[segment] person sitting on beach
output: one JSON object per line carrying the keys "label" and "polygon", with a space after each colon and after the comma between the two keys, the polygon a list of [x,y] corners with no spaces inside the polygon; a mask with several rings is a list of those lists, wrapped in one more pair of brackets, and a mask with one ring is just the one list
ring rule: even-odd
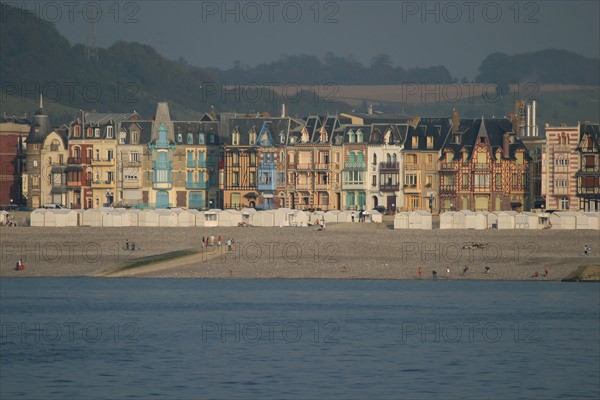
{"label": "person sitting on beach", "polygon": [[422,267],[419,267],[418,269],[418,273],[419,279],[422,279],[422,275],[423,271],[422,272]]}
{"label": "person sitting on beach", "polygon": [[536,271],[531,275],[532,279],[534,277],[539,277],[539,275],[538,271]]}
{"label": "person sitting on beach", "polygon": [[486,274],[489,274],[491,271],[489,266],[486,266],[484,270],[485,275]]}
{"label": "person sitting on beach", "polygon": [[466,276],[467,273],[469,268],[470,267],[466,266],[463,269],[462,276]]}
{"label": "person sitting on beach", "polygon": [[549,273],[548,265],[545,265],[544,270],[544,272],[543,277],[547,277]]}
{"label": "person sitting on beach", "polygon": [[135,242],[132,242],[131,245],[131,251],[135,251],[136,246]]}
{"label": "person sitting on beach", "polygon": [[16,266],[15,270],[18,271],[22,270],[24,269],[24,265],[22,263],[22,259],[19,259],[16,264]]}
{"label": "person sitting on beach", "polygon": [[433,280],[437,280],[437,273],[434,269],[432,272],[432,278]]}

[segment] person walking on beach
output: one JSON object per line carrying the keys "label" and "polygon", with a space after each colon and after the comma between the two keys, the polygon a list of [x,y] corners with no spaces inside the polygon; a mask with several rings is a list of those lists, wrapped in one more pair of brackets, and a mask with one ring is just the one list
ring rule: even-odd
{"label": "person walking on beach", "polygon": [[419,279],[422,279],[422,275],[423,271],[422,272],[422,267],[419,267],[418,270],[418,275]]}
{"label": "person walking on beach", "polygon": [[206,247],[205,238],[206,237],[202,237],[202,247]]}
{"label": "person walking on beach", "polygon": [[126,239],[125,248],[125,250],[129,250],[130,244],[128,239]]}
{"label": "person walking on beach", "polygon": [[584,255],[586,255],[587,257],[588,253],[588,246],[586,243],[584,246]]}
{"label": "person walking on beach", "polygon": [[466,266],[463,269],[462,276],[466,276],[469,268],[470,267]]}
{"label": "person walking on beach", "polygon": [[485,275],[486,274],[489,274],[490,272],[491,271],[489,266],[486,266],[484,270]]}
{"label": "person walking on beach", "polygon": [[446,272],[446,278],[449,279],[450,277],[450,269],[451,268],[447,267]]}
{"label": "person walking on beach", "polygon": [[230,239],[229,238],[226,242],[227,247],[228,251],[231,251],[232,249],[232,240]]}
{"label": "person walking on beach", "polygon": [[437,273],[434,269],[432,272],[432,278],[433,280],[437,280]]}
{"label": "person walking on beach", "polygon": [[546,277],[548,276],[549,272],[548,265],[546,264],[544,268],[544,272],[543,276]]}
{"label": "person walking on beach", "polygon": [[222,243],[222,238],[219,234],[217,241],[217,246],[219,246],[220,247]]}

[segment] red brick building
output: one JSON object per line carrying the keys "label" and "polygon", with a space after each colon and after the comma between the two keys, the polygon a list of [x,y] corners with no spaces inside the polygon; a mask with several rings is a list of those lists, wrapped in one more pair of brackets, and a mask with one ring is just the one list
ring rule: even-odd
{"label": "red brick building", "polygon": [[0,207],[5,207],[11,205],[20,205],[26,203],[22,187],[22,174],[25,167],[25,147],[24,142],[30,130],[30,121],[24,118],[12,117],[0,118]]}

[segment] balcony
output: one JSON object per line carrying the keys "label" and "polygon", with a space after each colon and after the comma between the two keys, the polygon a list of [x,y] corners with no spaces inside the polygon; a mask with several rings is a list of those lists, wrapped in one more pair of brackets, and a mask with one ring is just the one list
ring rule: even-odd
{"label": "balcony", "polygon": [[259,170],[263,169],[264,170],[276,170],[277,168],[277,167],[276,163],[272,162],[263,162],[259,164]]}
{"label": "balcony", "polygon": [[311,163],[299,163],[297,164],[296,165],[296,169],[299,170],[313,170],[313,164]]}
{"label": "balcony", "polygon": [[406,183],[403,187],[404,192],[407,193],[420,193],[421,190],[420,189],[416,184],[412,184],[408,185]]}
{"label": "balcony", "polygon": [[66,184],[56,184],[52,186],[51,193],[54,194],[65,193],[68,191],[67,186]]}
{"label": "balcony", "polygon": [[313,187],[312,183],[302,182],[303,183],[298,183],[295,185],[295,189],[298,190],[312,190],[313,188]]}
{"label": "balcony", "polygon": [[600,195],[600,187],[578,187],[577,190],[577,195]]}
{"label": "balcony", "polygon": [[381,184],[380,187],[380,191],[383,192],[395,192],[399,190],[399,184]]}
{"label": "balcony", "polygon": [[82,164],[82,158],[80,157],[68,157],[67,162],[67,164],[76,164],[74,165]]}
{"label": "balcony", "polygon": [[585,165],[581,168],[581,172],[586,173],[600,172],[600,166],[595,165]]}
{"label": "balcony", "polygon": [[366,165],[364,162],[360,163],[356,162],[348,162],[344,164],[344,170],[360,170],[365,171],[366,169]]}
{"label": "balcony", "polygon": [[165,149],[169,148],[169,141],[167,140],[157,140],[155,143],[155,148],[160,149]]}
{"label": "balcony", "polygon": [[186,167],[189,168],[196,168],[196,160],[194,159],[187,159]]}
{"label": "balcony", "polygon": [[269,180],[264,182],[263,181],[259,181],[258,186],[258,190],[261,191],[275,191],[276,189],[276,184],[273,180]]}
{"label": "balcony", "polygon": [[455,194],[456,192],[456,187],[453,185],[441,185],[439,191],[440,194]]}
{"label": "balcony", "polygon": [[352,190],[361,189],[366,190],[366,183],[364,182],[350,181],[343,181],[342,184],[342,189],[345,190]]}
{"label": "balcony", "polygon": [[407,171],[418,170],[420,169],[418,164],[416,163],[404,163],[404,170]]}
{"label": "balcony", "polygon": [[103,180],[94,180],[90,186],[94,189],[110,189],[114,187],[114,181],[107,180],[101,181]]}
{"label": "balcony", "polygon": [[382,170],[390,170],[394,172],[399,172],[399,163],[397,162],[380,162],[379,165],[379,169]]}
{"label": "balcony", "polygon": [[67,181],[67,188],[70,189],[74,189],[82,187],[87,187],[91,186],[91,181],[86,179],[82,179],[84,180]]}
{"label": "balcony", "polygon": [[324,170],[326,171],[334,168],[334,164],[330,163],[316,163],[318,164],[314,164],[314,169],[317,170]]}
{"label": "balcony", "polygon": [[156,170],[171,170],[172,168],[172,162],[170,161],[157,161],[153,162],[153,169]]}
{"label": "balcony", "polygon": [[315,190],[327,190],[331,189],[332,185],[328,183],[318,183],[316,184],[315,185]]}
{"label": "balcony", "polygon": [[489,170],[491,169],[491,165],[487,163],[477,163],[474,165],[474,169],[477,170]]}
{"label": "balcony", "polygon": [[456,170],[458,166],[457,164],[453,163],[442,163],[441,166],[441,170]]}
{"label": "balcony", "polygon": [[92,162],[91,161],[92,166],[114,166],[115,164],[115,160],[114,158],[108,159],[109,158],[105,159],[96,158],[91,160]]}
{"label": "balcony", "polygon": [[185,185],[186,189],[199,190],[207,190],[210,184],[206,181],[187,181]]}

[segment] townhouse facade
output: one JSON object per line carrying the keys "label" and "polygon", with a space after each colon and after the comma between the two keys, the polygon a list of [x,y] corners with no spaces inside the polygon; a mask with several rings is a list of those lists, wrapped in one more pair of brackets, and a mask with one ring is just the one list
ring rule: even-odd
{"label": "townhouse facade", "polygon": [[459,121],[453,118],[452,131],[442,149],[440,171],[440,185],[441,211],[458,210],[485,211],[495,211],[508,210],[521,211],[526,201],[528,190],[528,169],[530,158],[522,141],[518,139],[512,121],[505,119],[463,119]]}
{"label": "townhouse facade", "polygon": [[22,205],[26,204],[27,187],[23,188],[23,176],[26,166],[26,148],[25,140],[29,134],[31,123],[26,116],[22,117],[0,117],[0,207]]}
{"label": "townhouse facade", "polygon": [[542,196],[545,197],[545,209],[550,210],[568,210],[577,207],[578,203],[577,192],[577,181],[575,175],[579,169],[580,158],[577,152],[580,135],[580,129],[578,125],[570,126],[563,124],[556,126],[552,126],[547,124],[545,129],[546,131],[546,143],[545,150],[542,154]]}
{"label": "townhouse facade", "polygon": [[575,175],[576,179],[576,194],[578,201],[578,209],[593,212],[600,212],[600,124],[585,123],[580,125],[579,131],[580,135],[577,147],[577,154],[579,157],[579,168]]}
{"label": "townhouse facade", "polygon": [[401,179],[403,168],[402,155],[403,144],[406,138],[407,124],[372,124],[367,146],[368,174],[368,185],[367,208],[371,209],[382,206],[391,211],[402,208],[404,201],[404,194],[402,190]]}

